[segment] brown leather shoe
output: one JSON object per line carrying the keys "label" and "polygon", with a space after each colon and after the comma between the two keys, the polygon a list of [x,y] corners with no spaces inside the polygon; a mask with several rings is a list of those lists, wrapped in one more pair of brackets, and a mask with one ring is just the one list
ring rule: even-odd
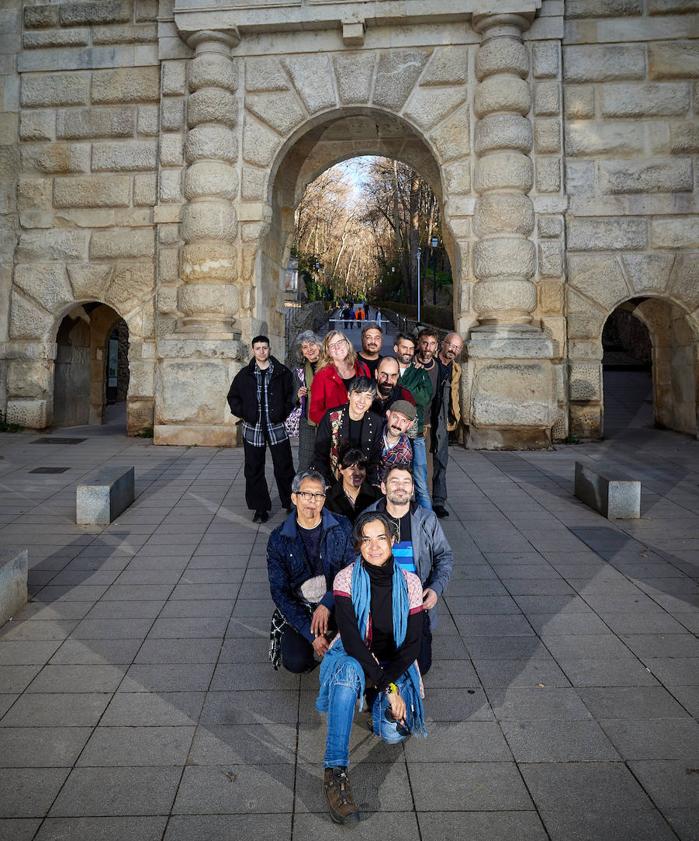
{"label": "brown leather shoe", "polygon": [[345,824],[359,822],[359,809],[354,801],[346,767],[341,767],[325,768],[324,777],[324,789],[332,821],[339,824]]}

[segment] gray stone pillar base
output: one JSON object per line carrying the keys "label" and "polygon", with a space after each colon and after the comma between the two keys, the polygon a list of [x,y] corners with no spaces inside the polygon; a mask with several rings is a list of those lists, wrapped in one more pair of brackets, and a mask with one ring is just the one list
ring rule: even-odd
{"label": "gray stone pillar base", "polygon": [[227,406],[226,397],[233,378],[240,368],[241,347],[238,334],[231,333],[226,337],[217,334],[216,339],[210,336],[170,335],[158,341],[155,394],[154,444],[229,447],[237,445],[237,425]]}
{"label": "gray stone pillar base", "polygon": [[496,325],[485,325],[473,330],[468,345],[467,381],[470,385],[469,431],[466,446],[471,449],[535,449],[548,447],[551,443],[551,430],[557,414],[557,405],[553,359],[554,349],[552,341],[538,329],[527,325],[500,327]]}

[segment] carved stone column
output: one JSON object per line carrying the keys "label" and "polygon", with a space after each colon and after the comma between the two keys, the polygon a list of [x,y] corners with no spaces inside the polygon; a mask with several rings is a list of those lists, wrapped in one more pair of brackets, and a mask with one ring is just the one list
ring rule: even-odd
{"label": "carved stone column", "polygon": [[528,81],[529,57],[521,34],[532,23],[529,15],[479,15],[472,24],[483,35],[476,59],[477,84],[474,109],[478,120],[475,133],[475,189],[478,196],[475,208],[475,229],[479,239],[474,250],[476,285],[474,291],[474,303],[481,324],[528,324],[536,304],[536,289],[531,279],[535,269],[535,246],[529,238],[534,228],[534,206],[528,195],[533,185],[533,165],[530,155],[532,144],[532,126],[527,116],[532,105]]}
{"label": "carved stone column", "polygon": [[528,117],[531,107],[529,79],[529,52],[521,37],[533,20],[532,12],[520,14],[475,14],[472,27],[483,36],[476,58],[477,84],[474,105],[476,119],[475,140],[476,159],[474,185],[477,196],[474,214],[474,228],[477,238],[474,248],[474,305],[479,323],[469,336],[467,380],[470,390],[468,446],[491,449],[545,446],[549,443],[555,411],[553,373],[550,361],[553,354],[552,342],[531,319],[537,305],[535,244],[531,239],[536,219],[530,193],[533,184],[532,127]]}
{"label": "carved stone column", "polygon": [[188,202],[183,209],[182,234],[181,286],[178,292],[178,307],[183,316],[178,323],[179,331],[212,333],[229,332],[233,329],[234,315],[238,308],[237,291],[235,286],[237,221],[234,201],[237,196],[237,138],[234,131],[237,122],[236,77],[230,50],[238,42],[230,33],[201,31],[189,37],[188,44],[196,49],[189,66],[188,83],[186,158],[188,166],[185,174],[184,195]]}
{"label": "carved stone column", "polygon": [[158,339],[158,374],[156,378],[155,443],[220,446],[235,444],[235,427],[224,400],[232,378],[240,366],[240,340],[234,329],[239,303],[236,202],[238,197],[237,74],[231,51],[240,40],[232,31],[198,31],[186,36],[187,44],[195,50],[188,67],[187,133],[185,147],[184,204],[180,231],[182,242],[177,307],[179,314],[174,332]]}

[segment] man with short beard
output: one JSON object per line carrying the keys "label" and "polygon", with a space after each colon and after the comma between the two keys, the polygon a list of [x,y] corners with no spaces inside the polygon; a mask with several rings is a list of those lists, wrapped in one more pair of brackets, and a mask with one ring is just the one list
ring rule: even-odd
{"label": "man with short beard", "polygon": [[449,433],[457,428],[460,420],[459,385],[461,374],[460,366],[456,361],[463,349],[463,341],[457,333],[451,332],[443,339],[436,361],[438,368],[438,382],[436,394],[432,402],[432,436],[431,449],[434,459],[433,492],[433,510],[440,519],[446,517],[450,514],[445,507],[447,496],[446,474],[449,457]]}
{"label": "man with short beard", "polygon": [[410,335],[399,334],[396,339],[394,350],[401,372],[399,383],[413,395],[417,409],[416,418],[408,432],[413,446],[413,474],[415,481],[416,499],[421,506],[431,510],[432,504],[428,488],[428,470],[426,441],[424,433],[425,422],[428,417],[426,410],[432,402],[433,388],[430,376],[422,367],[416,364],[414,358],[416,346],[415,339]]}
{"label": "man with short beard", "polygon": [[379,326],[371,325],[364,328],[361,333],[362,351],[357,354],[359,358],[369,369],[371,376],[374,377],[376,370],[381,359],[380,353],[383,343],[383,331]]}
{"label": "man with short beard", "polygon": [[413,449],[407,433],[416,416],[416,406],[404,400],[396,400],[386,412],[386,423],[384,428],[382,457],[380,465],[380,475],[383,476],[385,472],[390,466],[400,464],[411,466],[413,459]]}
{"label": "man with short beard", "polygon": [[407,571],[417,574],[423,584],[423,602],[425,610],[425,621],[418,665],[423,676],[429,671],[431,664],[432,629],[437,625],[437,603],[447,587],[453,568],[453,553],[440,524],[434,513],[412,502],[414,486],[411,468],[401,465],[397,465],[388,469],[381,486],[385,498],[370,506],[367,511],[377,510],[386,513],[397,524],[399,537],[393,548],[393,555],[396,563]]}
{"label": "man with short beard", "polygon": [[406,400],[414,405],[416,401],[410,391],[398,384],[400,370],[398,361],[392,357],[384,357],[380,361],[375,373],[378,393],[372,404],[372,411],[384,417],[387,409],[397,400]]}

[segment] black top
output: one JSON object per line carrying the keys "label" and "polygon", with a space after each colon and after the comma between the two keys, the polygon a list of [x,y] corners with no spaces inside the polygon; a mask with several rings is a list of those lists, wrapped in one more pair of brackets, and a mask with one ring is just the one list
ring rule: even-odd
{"label": "black top", "polygon": [[431,415],[432,400],[433,402],[438,386],[439,367],[433,357],[431,367],[428,368],[423,366],[425,371],[429,374],[432,387],[432,397],[429,404],[424,407],[424,414],[425,422],[429,422]]}
{"label": "black top", "polygon": [[341,514],[345,516],[353,523],[362,512],[381,497],[379,490],[365,481],[361,487],[354,503],[347,497],[340,482],[335,483],[328,492],[326,499],[326,508],[333,513]]}
{"label": "black top", "polygon": [[371,360],[365,358],[363,354],[359,353],[358,356],[359,360],[366,365],[370,372],[370,376],[372,380],[376,379],[375,374],[379,364],[383,357],[379,356],[377,359]]}
{"label": "black top", "polygon": [[349,393],[349,389],[351,385],[356,378],[356,374],[354,374],[347,378],[342,378],[344,384],[346,388],[348,393]]}
{"label": "black top", "polygon": [[353,420],[350,416],[349,418],[348,437],[349,443],[352,448],[361,448],[361,435],[363,422],[363,418],[359,420]]}
{"label": "black top", "polygon": [[417,658],[420,650],[424,619],[422,610],[408,616],[406,635],[402,645],[396,649],[393,634],[392,603],[393,557],[381,567],[373,566],[362,561],[370,579],[371,597],[370,607],[371,617],[371,637],[368,643],[362,640],[351,599],[346,596],[335,595],[335,616],[345,651],[362,665],[367,679],[381,691],[403,674]]}
{"label": "black top", "polygon": [[322,540],[322,518],[318,525],[310,530],[303,527],[297,522],[297,529],[302,541],[306,558],[309,568],[314,576],[324,574],[322,560],[320,556],[320,548]]}
{"label": "black top", "polygon": [[435,358],[438,370],[437,388],[433,398],[431,406],[432,424],[435,428],[438,424],[438,420],[441,408],[443,394],[444,392],[443,387],[444,383],[451,380],[452,370],[452,362],[445,366],[437,355]]}
{"label": "black top", "polygon": [[[236,374],[227,397],[232,414],[252,425],[257,423],[260,407],[257,397],[257,382],[254,371],[256,363],[254,358]],[[291,371],[274,357],[270,357],[273,369],[267,383],[267,397],[270,422],[276,424],[284,422],[294,408],[294,386]]]}

